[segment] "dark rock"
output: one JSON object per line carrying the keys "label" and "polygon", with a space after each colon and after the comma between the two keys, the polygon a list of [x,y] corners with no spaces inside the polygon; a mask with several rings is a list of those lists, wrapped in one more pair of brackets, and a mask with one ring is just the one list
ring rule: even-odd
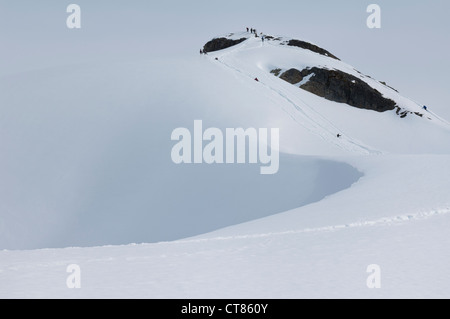
{"label": "dark rock", "polygon": [[278,68],[271,70],[270,73],[273,74],[278,77],[280,74],[282,70],[279,68]]}
{"label": "dark rock", "polygon": [[296,84],[302,81],[304,76],[301,71],[293,68],[291,69],[286,71],[279,77],[282,79],[292,84]]}
{"label": "dark rock", "polygon": [[373,110],[378,112],[382,112],[396,109],[396,103],[392,100],[383,97],[381,93],[360,79],[354,76],[338,70],[331,70],[314,67],[310,69],[308,68],[301,71],[295,69],[291,69],[283,73],[280,77],[289,83],[294,84],[302,81],[305,76],[312,75],[309,81],[299,87],[303,89],[328,100],[340,103],[344,103],[359,108]]}
{"label": "dark rock", "polygon": [[240,43],[246,40],[248,38],[243,38],[236,40],[229,39],[225,38],[216,38],[206,43],[203,48],[204,52],[212,52],[222,50],[231,47]]}
{"label": "dark rock", "polygon": [[267,40],[280,41],[281,41],[281,38],[280,37],[276,37],[269,35],[265,35],[265,37]]}
{"label": "dark rock", "polygon": [[292,46],[294,46],[309,50],[322,55],[338,60],[341,60],[335,56],[328,51],[319,47],[315,45],[304,41],[298,40],[293,39],[288,42],[287,45]]}

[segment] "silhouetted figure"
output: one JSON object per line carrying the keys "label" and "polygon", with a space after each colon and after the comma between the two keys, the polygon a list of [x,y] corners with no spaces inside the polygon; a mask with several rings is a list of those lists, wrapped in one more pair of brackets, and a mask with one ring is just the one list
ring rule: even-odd
{"label": "silhouetted figure", "polygon": [[249,32],[249,28],[248,27],[246,28],[247,32]]}
{"label": "silhouetted figure", "polygon": [[200,49],[200,54],[202,55],[204,53],[202,49]]}
{"label": "silhouetted figure", "polygon": [[217,57],[214,59],[218,61],[218,58]]}
{"label": "silhouetted figure", "polygon": [[337,134],[337,138],[339,138],[343,136],[341,134]]}
{"label": "silhouetted figure", "polygon": [[426,111],[428,111],[428,107],[427,106],[423,106],[423,109]]}
{"label": "silhouetted figure", "polygon": [[259,82],[259,79],[257,78],[255,78],[255,81]]}

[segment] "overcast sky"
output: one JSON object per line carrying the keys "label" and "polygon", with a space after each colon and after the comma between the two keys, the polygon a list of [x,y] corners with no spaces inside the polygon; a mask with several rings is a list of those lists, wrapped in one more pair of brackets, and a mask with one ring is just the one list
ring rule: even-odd
{"label": "overcast sky", "polygon": [[[228,1],[200,0],[139,1],[135,0],[74,0],[70,1],[52,0],[0,0],[0,75],[67,64],[108,59],[137,59],[194,55],[212,37],[230,32],[242,30],[248,25],[268,34],[281,35],[309,40],[328,50],[359,70],[398,89],[402,94],[428,106],[450,120],[450,91],[448,87],[450,70],[449,51],[450,15],[450,0],[419,1],[415,0],[394,0],[373,1],[351,0],[338,1],[334,0],[284,0],[272,1],[264,0]],[[71,3],[80,4],[82,29],[70,31],[66,26],[66,8]],[[381,29],[369,29],[366,25],[366,8],[371,2],[381,6]]]}

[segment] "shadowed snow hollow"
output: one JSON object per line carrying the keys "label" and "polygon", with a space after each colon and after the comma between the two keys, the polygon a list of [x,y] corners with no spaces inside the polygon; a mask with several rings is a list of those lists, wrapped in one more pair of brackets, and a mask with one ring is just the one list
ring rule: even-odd
{"label": "shadowed snow hollow", "polygon": [[[256,93],[252,82],[244,89],[234,76],[203,60],[194,60],[185,62],[165,61],[107,66],[83,66],[44,70],[1,79],[3,90],[1,97],[0,154],[0,248],[23,249],[166,241],[192,236],[302,206],[348,187],[360,177],[360,173],[347,164],[291,155],[281,155],[279,173],[272,176],[260,176],[259,165],[176,165],[171,160],[171,131],[178,127],[192,128],[195,119],[202,119],[205,125],[224,129],[230,127],[281,128],[281,150],[302,140],[302,132],[286,113],[279,110],[275,102]],[[217,80],[211,83],[211,73]]]}

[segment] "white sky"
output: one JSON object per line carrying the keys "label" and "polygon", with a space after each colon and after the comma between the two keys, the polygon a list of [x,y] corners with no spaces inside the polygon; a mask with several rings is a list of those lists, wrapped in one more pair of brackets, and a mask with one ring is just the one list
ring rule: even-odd
{"label": "white sky", "polygon": [[[335,1],[331,0],[279,0],[275,2],[266,0],[226,1],[204,0],[140,1],[134,0],[73,0],[69,1],[51,0],[0,0],[0,76],[29,70],[82,62],[110,59],[135,59],[197,54],[200,47],[212,37],[252,26],[265,33],[300,38],[311,41],[323,47],[363,72],[396,88],[404,95],[420,103],[426,104],[437,113],[450,120],[450,93],[447,76],[450,72],[449,50],[450,12],[450,2],[446,0],[419,1],[393,0],[364,1],[358,0]],[[66,8],[71,2],[82,6],[82,30],[69,30],[66,26]],[[377,3],[382,8],[382,28],[378,30],[368,29],[366,25],[366,7],[372,3]]]}

